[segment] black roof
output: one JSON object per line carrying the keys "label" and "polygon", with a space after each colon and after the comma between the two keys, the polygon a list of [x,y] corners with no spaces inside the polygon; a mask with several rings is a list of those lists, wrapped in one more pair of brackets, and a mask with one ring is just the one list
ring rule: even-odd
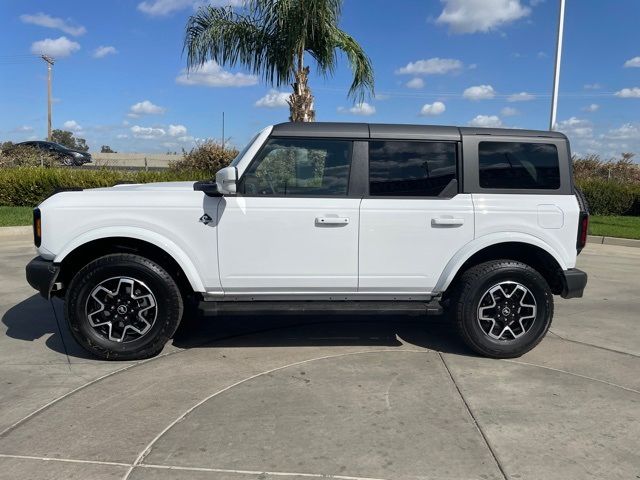
{"label": "black roof", "polygon": [[484,135],[493,136],[535,137],[554,138],[566,138],[564,134],[553,131],[489,128],[400,124],[380,124],[333,122],[288,122],[274,125],[272,135],[286,137],[309,137],[369,139],[407,139],[418,140],[422,139],[435,140],[461,140],[462,136]]}

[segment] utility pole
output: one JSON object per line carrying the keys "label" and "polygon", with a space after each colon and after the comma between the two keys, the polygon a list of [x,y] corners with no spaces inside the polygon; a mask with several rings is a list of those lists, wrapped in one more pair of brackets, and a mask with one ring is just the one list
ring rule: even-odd
{"label": "utility pole", "polygon": [[48,76],[47,80],[48,84],[48,95],[47,97],[48,105],[47,140],[52,142],[52,67],[54,63],[54,58],[44,54],[40,56],[47,64]]}
{"label": "utility pole", "polygon": [[559,14],[557,38],[554,76],[553,89],[551,103],[551,110],[549,130],[554,130],[556,124],[557,108],[560,74],[563,37],[564,24],[565,8],[565,0],[559,0],[560,3],[559,8]]}

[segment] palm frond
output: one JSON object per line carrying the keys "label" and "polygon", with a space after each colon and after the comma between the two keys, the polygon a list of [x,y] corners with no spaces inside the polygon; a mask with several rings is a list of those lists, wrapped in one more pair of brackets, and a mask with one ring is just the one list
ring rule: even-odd
{"label": "palm frond", "polygon": [[353,98],[359,101],[364,100],[366,94],[374,95],[374,74],[372,65],[369,58],[356,40],[345,32],[339,29],[335,29],[333,39],[336,48],[344,52],[350,64],[353,74],[353,81],[350,87],[348,95]]}

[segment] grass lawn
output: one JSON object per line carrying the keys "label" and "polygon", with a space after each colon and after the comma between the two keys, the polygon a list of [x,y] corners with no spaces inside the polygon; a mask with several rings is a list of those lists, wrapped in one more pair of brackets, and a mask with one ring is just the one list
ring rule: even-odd
{"label": "grass lawn", "polygon": [[11,226],[17,226],[32,225],[32,215],[33,208],[29,207],[16,207],[0,206],[0,227]]}
{"label": "grass lawn", "polygon": [[589,231],[590,235],[605,236],[636,239],[640,239],[640,216],[591,216],[590,221]]}

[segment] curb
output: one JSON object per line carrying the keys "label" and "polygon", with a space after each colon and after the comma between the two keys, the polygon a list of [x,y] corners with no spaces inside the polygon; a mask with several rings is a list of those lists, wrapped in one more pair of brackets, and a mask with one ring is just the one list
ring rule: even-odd
{"label": "curb", "polygon": [[31,236],[33,231],[31,226],[11,226],[7,227],[0,227],[0,238],[14,237],[25,236]]}
{"label": "curb", "polygon": [[594,236],[588,234],[588,243],[608,245],[624,246],[629,247],[633,247],[640,248],[640,240],[614,237]]}

